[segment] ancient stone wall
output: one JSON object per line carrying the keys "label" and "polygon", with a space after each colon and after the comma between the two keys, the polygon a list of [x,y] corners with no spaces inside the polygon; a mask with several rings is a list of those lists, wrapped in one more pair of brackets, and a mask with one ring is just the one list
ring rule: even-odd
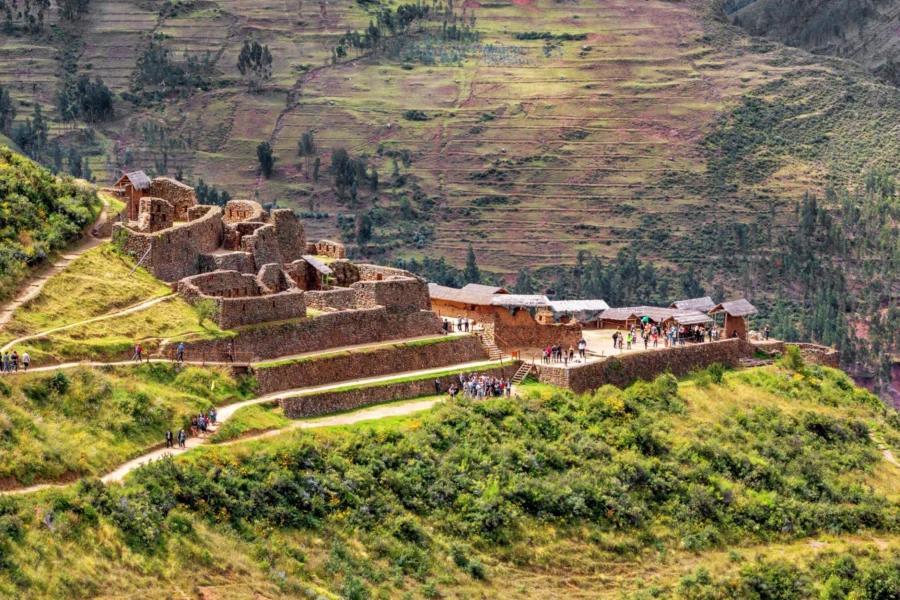
{"label": "ancient stone wall", "polygon": [[241,273],[253,274],[255,271],[253,260],[251,254],[244,252],[228,252],[228,253],[205,255],[201,255],[200,260],[200,269],[201,273],[213,272],[218,270],[225,271],[237,271]]}
{"label": "ancient stone wall", "polygon": [[339,259],[331,262],[328,266],[332,269],[334,281],[337,286],[343,287],[347,287],[361,280],[359,266],[346,259]]}
{"label": "ancient stone wall", "polygon": [[260,292],[256,279],[253,275],[240,273],[236,271],[216,271],[186,278],[178,282],[177,288],[180,293],[185,294],[189,286],[195,287],[201,295],[230,298],[251,297],[259,296]]}
{"label": "ancient stone wall", "polygon": [[568,388],[578,393],[595,390],[607,384],[624,387],[639,379],[652,380],[659,375],[668,372],[680,377],[717,363],[733,367],[740,367],[740,358],[752,358],[756,349],[750,344],[738,338],[701,344],[691,344],[658,350],[648,350],[609,358],[605,360],[567,368],[554,365],[536,365],[539,381]]}
{"label": "ancient stone wall", "polygon": [[359,276],[359,280],[364,281],[378,281],[392,277],[413,278],[417,278],[417,276],[410,272],[402,269],[369,264],[361,264],[356,265]]}
{"label": "ancient stone wall", "polygon": [[139,214],[136,226],[137,230],[142,232],[149,233],[157,232],[173,226],[175,221],[175,210],[172,204],[168,201],[157,197],[145,196],[141,198],[139,206]]}
{"label": "ancient stone wall", "polygon": [[194,190],[190,187],[176,180],[165,177],[158,177],[152,180],[150,187],[144,195],[165,199],[173,206],[175,221],[189,221],[188,210],[198,204]]}
{"label": "ancient stone wall", "polygon": [[803,343],[785,342],[778,340],[770,340],[766,341],[758,341],[753,343],[754,347],[768,353],[776,353],[784,354],[786,346],[790,345],[798,347],[805,362],[809,364],[813,364],[825,366],[838,369],[840,366],[840,352],[830,347],[809,343]]}
{"label": "ancient stone wall", "polygon": [[256,230],[265,225],[265,223],[253,221],[255,222],[242,222],[231,224],[226,224],[223,245],[223,249],[228,250],[240,250],[242,237],[252,235]]}
{"label": "ancient stone wall", "polygon": [[[294,419],[346,411],[384,402],[434,395],[435,389],[434,384],[436,377],[426,376],[420,379],[398,383],[388,383],[380,385],[350,389],[342,391],[323,392],[281,399],[279,401],[287,417]],[[494,377],[512,378],[520,363],[512,363],[508,366],[481,370],[476,373]],[[452,382],[458,382],[458,375],[440,377],[442,392],[446,393]]]}
{"label": "ancient stone wall", "polygon": [[459,365],[488,360],[488,355],[478,339],[473,336],[454,336],[427,343],[416,342],[395,344],[373,348],[352,350],[299,359],[269,366],[261,365],[256,368],[256,377],[259,383],[259,394],[265,394],[307,386],[320,385],[447,366]]}
{"label": "ancient stone wall", "polygon": [[323,239],[316,242],[314,254],[331,258],[340,259],[346,258],[345,246],[341,243]]}
{"label": "ancient stone wall", "polygon": [[187,220],[192,221],[196,220],[206,215],[210,211],[217,207],[209,205],[197,205],[189,208],[187,212],[188,216]]}
{"label": "ancient stone wall", "polygon": [[[425,311],[399,312],[380,307],[375,309],[332,312],[295,322],[256,326],[239,329],[236,336],[231,338],[235,352],[248,354],[259,360],[265,360],[341,347],[436,335],[442,332],[442,321],[433,313]],[[225,350],[229,340],[220,339],[191,342],[191,348],[206,356],[226,358]],[[168,345],[177,345],[175,340]]]}
{"label": "ancient stone wall", "polygon": [[370,308],[378,306],[394,307],[405,310],[430,310],[431,306],[427,284],[423,280],[416,278],[400,278],[377,281],[362,281],[354,283],[350,287],[355,293],[355,307],[360,308]]}
{"label": "ancient stone wall", "polygon": [[224,222],[227,224],[232,224],[240,222],[251,221],[266,222],[266,213],[260,204],[251,200],[232,200],[226,204],[224,214]]}
{"label": "ancient stone wall", "polygon": [[[494,312],[494,317],[492,321],[485,324],[486,331],[493,335],[496,345],[502,349],[525,348],[543,348],[555,345],[562,344],[565,349],[572,347],[577,349],[578,342],[582,336],[582,328],[580,323],[560,324],[547,325],[538,323],[527,310],[510,311],[509,309],[497,307]],[[445,312],[442,307],[441,313]]]}
{"label": "ancient stone wall", "polygon": [[223,235],[222,210],[218,207],[210,207],[204,215],[193,221],[154,233],[143,233],[131,230],[125,224],[116,224],[113,228],[113,237],[127,252],[131,252],[140,260],[152,245],[152,250],[142,265],[157,278],[169,282],[173,282],[200,273],[200,255],[214,252],[220,246]]}
{"label": "ancient stone wall", "polygon": [[348,288],[333,288],[328,290],[317,290],[307,291],[306,301],[308,307],[314,308],[321,311],[332,310],[349,310],[354,308],[355,298],[354,291]]}
{"label": "ancient stone wall", "polygon": [[94,227],[92,232],[95,237],[100,238],[107,238],[111,237],[114,225],[117,223],[127,223],[128,219],[127,208],[125,208],[117,215],[103,222],[98,224]]}
{"label": "ancient stone wall", "polygon": [[263,265],[256,276],[256,281],[263,293],[276,293],[288,290],[288,286],[287,279],[280,264],[271,263]]}
{"label": "ancient stone wall", "polygon": [[277,234],[274,225],[268,224],[255,230],[252,235],[241,237],[241,250],[252,254],[254,259],[254,263],[257,270],[266,264],[273,263],[281,264],[283,262],[280,252]]}
{"label": "ancient stone wall", "polygon": [[305,252],[306,243],[305,228],[291,209],[275,209],[271,214],[278,241],[279,251],[283,261],[287,263],[301,258]]}
{"label": "ancient stone wall", "polygon": [[288,291],[282,293],[246,298],[217,298],[219,309],[215,320],[221,329],[232,329],[237,327],[302,318],[306,316],[306,307],[303,291]]}

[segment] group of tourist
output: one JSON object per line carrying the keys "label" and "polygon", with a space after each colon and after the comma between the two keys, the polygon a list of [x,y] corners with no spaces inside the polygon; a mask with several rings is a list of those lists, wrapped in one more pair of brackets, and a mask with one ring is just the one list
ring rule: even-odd
{"label": "group of tourist", "polygon": [[[624,332],[617,330],[612,334],[613,347],[621,351],[626,350],[638,349],[642,342],[644,350],[651,348],[658,348],[661,342],[664,347],[672,347],[684,344],[688,342],[695,343],[718,341],[720,337],[720,330],[718,325],[706,326],[699,325],[687,326],[673,324],[667,328],[652,322],[641,322]],[[738,337],[737,332],[733,330],[732,337]]]}
{"label": "group of tourist", "polygon": [[31,363],[31,358],[27,351],[20,356],[16,350],[9,352],[8,350],[2,354],[2,362],[0,362],[0,369],[3,373],[18,372],[21,365],[23,371],[27,371]]}
{"label": "group of tourist", "polygon": [[474,323],[468,318],[465,319],[460,316],[454,321],[451,319],[443,318],[443,329],[445,333],[450,333],[454,332],[463,333],[467,333],[474,328]]}
{"label": "group of tourist", "polygon": [[[191,418],[191,423],[189,429],[192,437],[206,437],[209,428],[217,423],[217,413],[214,407],[208,411],[199,413]],[[177,433],[167,430],[165,436],[166,444],[166,448],[174,448],[176,442],[179,449],[184,449],[186,445],[187,434],[183,428],[180,428]]]}
{"label": "group of tourist", "polygon": [[575,347],[570,345],[566,351],[562,344],[555,345],[544,348],[542,354],[542,362],[546,364],[557,363],[562,363],[567,367],[570,362],[580,363],[586,360],[587,343],[585,339],[581,338],[578,342],[577,359]]}
{"label": "group of tourist", "polygon": [[[512,397],[512,384],[510,380],[482,374],[469,374],[461,373],[458,378],[458,382],[452,382],[447,392],[452,399],[456,399],[457,395],[461,392],[465,398],[478,400],[490,397]],[[440,379],[435,379],[436,392],[440,395],[441,385]]]}

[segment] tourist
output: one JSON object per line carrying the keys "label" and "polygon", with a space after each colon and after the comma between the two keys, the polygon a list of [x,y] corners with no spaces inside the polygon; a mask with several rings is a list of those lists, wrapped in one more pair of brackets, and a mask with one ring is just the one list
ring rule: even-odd
{"label": "tourist", "polygon": [[198,434],[199,426],[196,415],[195,417],[194,415],[191,420],[190,430],[191,432],[192,437],[196,437]]}
{"label": "tourist", "polygon": [[467,334],[470,330],[470,322],[468,318],[464,320],[465,331]]}
{"label": "tourist", "polygon": [[226,361],[230,363],[234,363],[234,347],[232,341],[228,341],[225,348]]}
{"label": "tourist", "polygon": [[455,400],[458,391],[456,385],[451,383],[448,393],[451,398],[451,399]]}
{"label": "tourist", "polygon": [[566,368],[568,368],[568,362],[569,358],[568,354],[565,354],[563,360],[565,369]]}
{"label": "tourist", "polygon": [[27,372],[28,369],[31,363],[31,359],[29,354],[27,352],[23,352],[22,359],[22,363],[25,371]]}
{"label": "tourist", "polygon": [[574,360],[574,356],[575,352],[573,347],[571,345],[568,351],[569,358],[570,362]]}
{"label": "tourist", "polygon": [[165,436],[166,444],[166,448],[172,448],[174,444],[174,437],[172,432],[170,429],[166,431]]}
{"label": "tourist", "polygon": [[11,358],[11,366],[13,371],[18,373],[19,363],[19,356],[16,350],[13,350]]}
{"label": "tourist", "polygon": [[9,353],[7,352],[3,353],[2,360],[2,364],[0,364],[0,369],[2,369],[2,372],[8,372],[10,367]]}
{"label": "tourist", "polygon": [[211,408],[208,413],[209,420],[211,424],[215,425],[217,421],[217,412],[215,408]]}
{"label": "tourist", "polygon": [[631,332],[630,330],[629,332],[626,336],[626,345],[628,350],[632,349],[631,348],[631,346],[634,336],[633,331],[634,327]]}
{"label": "tourist", "polygon": [[461,316],[459,316],[457,320],[457,332],[462,332],[463,330],[463,320]]}
{"label": "tourist", "polygon": [[182,427],[178,433],[178,446],[182,449],[186,448],[186,433]]}
{"label": "tourist", "polygon": [[142,353],[143,349],[141,344],[137,343],[134,349],[134,354],[132,358],[132,361],[142,362]]}
{"label": "tourist", "polygon": [[731,338],[734,339],[739,338],[738,333],[736,329],[732,331],[732,333]]}
{"label": "tourist", "polygon": [[657,327],[654,327],[651,334],[653,346],[653,348],[658,348],[659,334],[656,328]]}
{"label": "tourist", "polygon": [[439,378],[436,378],[434,382],[435,394],[440,396],[441,392],[441,382]]}
{"label": "tourist", "polygon": [[768,341],[770,337],[770,328],[769,324],[766,324],[764,330],[764,338],[767,342]]}
{"label": "tourist", "polygon": [[614,332],[614,333],[612,337],[613,341],[613,345],[614,349],[618,347],[618,341],[620,337],[620,333],[618,329]]}
{"label": "tourist", "polygon": [[581,338],[578,343],[578,347],[579,355],[582,360],[586,360],[586,340],[583,338]]}
{"label": "tourist", "polygon": [[178,347],[177,345],[176,351],[175,362],[182,363],[184,360],[184,354],[185,346],[183,342],[179,342]]}
{"label": "tourist", "polygon": [[506,396],[507,398],[511,397],[512,390],[512,386],[511,381],[507,379],[505,382],[505,387],[504,385]]}
{"label": "tourist", "polygon": [[644,345],[645,350],[649,349],[648,348],[649,336],[647,332],[643,332],[645,333],[642,333],[642,337]]}

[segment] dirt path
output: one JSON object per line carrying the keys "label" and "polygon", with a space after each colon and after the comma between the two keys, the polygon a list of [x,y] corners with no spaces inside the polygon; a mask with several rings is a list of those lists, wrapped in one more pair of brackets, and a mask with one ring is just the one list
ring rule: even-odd
{"label": "dirt path", "polygon": [[897,467],[900,468],[900,464],[895,457],[890,449],[883,443],[877,439],[870,433],[870,439],[875,443],[877,448],[882,454],[885,460]]}
{"label": "dirt path", "polygon": [[[305,388],[299,388],[257,397],[253,399],[217,408],[217,428],[226,422],[241,408],[278,399],[294,397],[351,386],[365,386],[420,375],[427,375],[452,370],[471,370],[475,371],[500,365],[500,361],[483,361],[393,374],[387,376],[347,381],[328,385]],[[363,409],[353,412],[297,422],[284,429],[271,431],[254,437],[237,440],[228,444],[260,439],[295,429],[303,429],[347,425],[359,422],[409,414],[426,410],[440,400],[417,401],[413,400],[407,403],[388,405]],[[124,463],[100,479],[105,483],[121,481],[126,475],[144,465],[168,456],[181,454],[208,443],[208,438],[187,438],[185,450],[163,448],[150,451]],[[56,487],[64,487],[69,484],[40,484],[15,490],[0,492],[0,496],[29,493]]]}
{"label": "dirt path", "polygon": [[68,266],[77,258],[89,250],[100,245],[104,241],[94,236],[92,232],[95,227],[105,222],[108,213],[109,203],[106,199],[102,198],[104,206],[98,218],[85,229],[85,235],[73,248],[62,254],[53,264],[34,279],[11,301],[0,309],[0,328],[4,327],[11,319],[14,311],[23,304],[36,297],[48,281]]}

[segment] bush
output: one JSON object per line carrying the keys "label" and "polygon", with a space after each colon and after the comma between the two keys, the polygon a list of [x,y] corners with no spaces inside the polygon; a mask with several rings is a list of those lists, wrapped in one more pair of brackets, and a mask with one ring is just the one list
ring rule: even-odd
{"label": "bush", "polygon": [[204,298],[195,302],[193,306],[198,318],[198,323],[201,327],[206,320],[214,320],[218,314],[218,305],[216,301],[210,298]]}
{"label": "bush", "polygon": [[805,363],[799,347],[791,345],[787,345],[785,349],[785,354],[781,361],[784,366],[796,372],[801,370],[805,365]]}

